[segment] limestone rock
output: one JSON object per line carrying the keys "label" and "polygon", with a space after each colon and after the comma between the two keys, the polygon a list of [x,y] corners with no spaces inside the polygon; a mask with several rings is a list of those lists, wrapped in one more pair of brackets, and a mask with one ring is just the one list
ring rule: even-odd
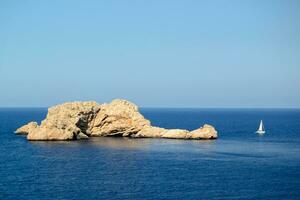
{"label": "limestone rock", "polygon": [[89,137],[85,134],[81,132],[77,135],[77,138],[75,139],[88,139]]}
{"label": "limestone rock", "polygon": [[77,139],[77,135],[80,133],[75,134],[73,130],[63,129],[59,129],[54,127],[50,127],[40,126],[28,133],[27,138],[29,140],[70,140]]}
{"label": "limestone rock", "polygon": [[42,121],[41,125],[32,130],[28,132],[27,139],[30,140],[70,140],[82,138],[86,138],[90,133],[90,125],[93,120],[96,116],[101,107],[98,103],[94,102],[74,102],[70,103],[66,103],[55,106],[48,109],[48,113],[46,119]]}
{"label": "limestone rock", "polygon": [[189,133],[187,136],[187,139],[215,139],[219,136],[217,136],[217,132],[213,126],[205,124],[203,127],[190,132]]}
{"label": "limestone rock", "polygon": [[93,122],[93,126],[91,129],[91,136],[110,136],[114,135],[125,136],[129,136],[138,132],[145,126],[150,126],[150,121],[146,120],[139,112],[137,106],[125,100],[115,99],[110,104],[106,104],[102,105],[101,109],[97,115]]}
{"label": "limestone rock", "polygon": [[144,137],[157,138],[161,137],[163,138],[184,139],[215,139],[219,136],[217,136],[217,132],[214,128],[213,126],[205,124],[203,127],[190,132],[186,130],[178,129],[167,129],[151,126],[146,126],[133,137]]}
{"label": "limestone rock", "polygon": [[166,129],[152,126],[144,126],[143,129],[142,129],[136,134],[132,136],[134,137],[138,137],[153,138],[157,138],[162,137],[163,133],[167,130]]}
{"label": "limestone rock", "polygon": [[27,134],[27,140],[66,140],[87,139],[91,136],[118,136],[140,138],[144,137],[151,138],[166,138],[189,139],[213,139],[217,138],[217,131],[211,125],[204,125],[204,127],[190,132],[186,130],[176,129],[167,129],[151,126],[150,121],[144,118],[139,112],[138,107],[134,104],[125,100],[117,99],[108,104],[99,104],[93,101],[87,102],[71,102],[58,105],[49,108],[46,118],[42,121],[40,126],[35,122],[31,122],[24,126],[23,126],[16,130],[16,134]]}
{"label": "limestone rock", "polygon": [[163,132],[162,137],[165,138],[181,139],[186,139],[186,137],[188,133],[188,131],[187,130],[175,129],[171,129],[169,130],[165,130],[167,131]]}
{"label": "limestone rock", "polygon": [[19,128],[14,132],[17,134],[22,134],[26,135],[32,130],[34,129],[39,125],[35,122],[29,122],[29,123]]}

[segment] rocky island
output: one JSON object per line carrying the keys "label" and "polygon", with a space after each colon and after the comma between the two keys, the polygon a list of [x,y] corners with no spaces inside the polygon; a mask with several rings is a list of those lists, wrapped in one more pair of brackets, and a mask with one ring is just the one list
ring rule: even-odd
{"label": "rocky island", "polygon": [[206,125],[195,130],[191,131],[180,129],[168,129],[152,126],[149,120],[145,119],[138,109],[137,105],[125,100],[117,99],[108,104],[100,104],[94,101],[82,102],[69,102],[54,106],[49,108],[46,117],[39,126],[37,122],[31,122],[21,127],[14,132],[17,134],[26,134],[28,140],[69,140],[88,139],[89,137],[100,136],[116,136],[138,138],[163,138],[186,139],[217,139],[217,132],[214,127],[210,125]]}

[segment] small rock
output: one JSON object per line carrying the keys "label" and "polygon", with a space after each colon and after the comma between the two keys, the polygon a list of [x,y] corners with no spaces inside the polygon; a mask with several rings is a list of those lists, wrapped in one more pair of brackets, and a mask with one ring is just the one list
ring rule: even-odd
{"label": "small rock", "polygon": [[29,122],[29,123],[19,128],[15,131],[16,134],[20,134],[27,135],[27,134],[38,126],[37,122]]}

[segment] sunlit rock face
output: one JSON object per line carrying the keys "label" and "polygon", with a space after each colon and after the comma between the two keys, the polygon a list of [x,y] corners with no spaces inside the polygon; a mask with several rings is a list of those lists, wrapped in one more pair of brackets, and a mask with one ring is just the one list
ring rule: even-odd
{"label": "sunlit rock face", "polygon": [[25,134],[25,135],[32,131],[34,129],[38,127],[38,126],[37,122],[29,122],[29,123],[19,128],[14,132],[17,134],[21,134],[19,135]]}
{"label": "sunlit rock face", "polygon": [[54,106],[49,108],[47,116],[39,125],[35,122],[31,122],[23,126],[16,130],[16,134],[27,134],[27,140],[68,140],[87,139],[92,136],[117,136],[139,138],[162,138],[185,139],[217,139],[217,132],[213,126],[207,125],[193,131],[189,131],[180,129],[167,129],[151,126],[150,121],[144,118],[139,111],[137,106],[134,104],[125,100],[117,99],[108,104],[99,104],[93,101],[87,102],[70,102]]}
{"label": "sunlit rock face", "polygon": [[132,103],[125,100],[116,99],[109,104],[102,104],[101,108],[94,120],[92,124],[91,132],[91,136],[110,136],[114,135],[123,136],[130,136],[137,133],[146,126],[150,126],[150,121],[145,119],[139,112],[137,106]]}
{"label": "sunlit rock face", "polygon": [[95,102],[73,102],[71,103],[66,103],[55,106],[48,109],[48,113],[46,119],[42,121],[40,126],[37,127],[28,131],[27,140],[68,140],[88,138],[88,136],[86,136],[90,134],[90,128],[91,121],[93,121],[102,106]]}

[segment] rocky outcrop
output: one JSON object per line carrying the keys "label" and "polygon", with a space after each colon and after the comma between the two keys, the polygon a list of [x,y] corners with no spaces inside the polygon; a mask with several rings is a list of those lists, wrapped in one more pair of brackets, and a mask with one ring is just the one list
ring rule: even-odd
{"label": "rocky outcrop", "polygon": [[89,126],[94,119],[102,106],[95,102],[73,102],[71,103],[66,103],[55,106],[48,109],[48,113],[46,119],[41,122],[41,125],[29,131],[27,137],[28,140],[70,140],[87,138],[90,133],[91,126]]}
{"label": "rocky outcrop", "polygon": [[150,126],[150,121],[146,120],[139,112],[137,106],[127,101],[123,100],[118,100],[113,100],[110,104],[103,104],[100,110],[92,123],[91,136],[111,136],[116,135],[127,137],[125,136],[130,136],[138,132],[146,126]]}
{"label": "rocky outcrop", "polygon": [[25,135],[32,131],[33,130],[38,127],[38,126],[37,122],[29,122],[29,123],[19,128],[14,132],[17,134],[25,134]]}
{"label": "rocky outcrop", "polygon": [[74,102],[61,104],[48,109],[48,113],[45,120],[43,120],[39,126],[36,122],[31,122],[23,126],[16,130],[16,134],[27,134],[27,140],[66,140],[87,139],[92,136],[117,136],[139,138],[165,138],[188,139],[217,139],[217,131],[211,125],[205,125],[200,128],[190,132],[188,130],[176,129],[167,129],[151,126],[150,121],[144,118],[139,112],[137,106],[132,103],[125,100],[117,99],[108,104],[99,104],[95,102]]}
{"label": "rocky outcrop", "polygon": [[156,138],[154,137],[181,139],[215,139],[219,136],[217,136],[217,132],[214,128],[213,126],[205,124],[204,126],[200,128],[190,132],[188,130],[176,129],[166,129],[157,127],[149,126],[144,127],[142,130],[137,133],[134,137],[151,137]]}
{"label": "rocky outcrop", "polygon": [[205,124],[204,126],[200,128],[195,130],[188,133],[186,137],[188,139],[199,139],[197,138],[206,139],[214,139],[218,137],[217,132],[214,128],[213,126]]}

